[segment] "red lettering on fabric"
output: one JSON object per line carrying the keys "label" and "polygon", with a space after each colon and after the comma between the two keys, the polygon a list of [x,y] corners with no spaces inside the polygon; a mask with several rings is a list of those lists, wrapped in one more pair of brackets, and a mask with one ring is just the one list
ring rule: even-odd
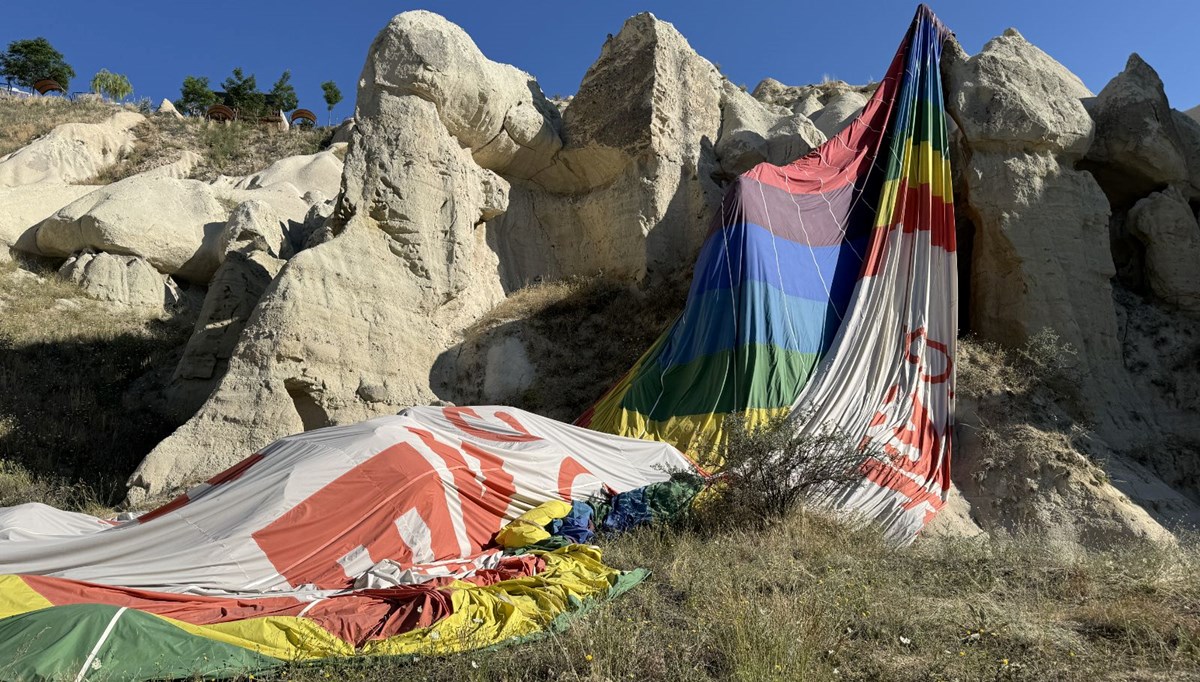
{"label": "red lettering on fabric", "polygon": [[[481,548],[490,542],[502,526],[506,512],[515,493],[514,477],[504,469],[502,459],[468,442],[462,442],[462,451],[437,439],[432,432],[408,426],[409,431],[418,436],[426,446],[440,456],[452,473],[457,490],[468,537],[473,548]],[[464,457],[464,452],[480,463],[479,472],[472,470]]]}
{"label": "red lettering on fabric", "polygon": [[[212,487],[228,483],[241,477],[256,463],[264,459],[264,454],[256,453],[229,468],[217,474],[204,483],[211,487],[200,491],[196,494],[197,498],[208,492]],[[136,523],[143,524],[177,510],[185,506],[194,499],[188,493],[184,493],[173,500],[139,517]]]}
{"label": "red lettering on fabric", "polygon": [[353,582],[339,561],[358,547],[366,548],[372,562],[390,559],[404,566],[413,564],[413,551],[401,536],[396,521],[414,511],[428,530],[427,541],[434,561],[460,556],[460,549],[443,484],[427,485],[426,478],[440,478],[434,466],[410,444],[400,443],[379,453],[345,473],[259,531],[253,532],[252,537],[280,574],[293,586],[311,583],[322,589],[348,588]]}
{"label": "red lettering on fabric", "polygon": [[[947,344],[928,338],[925,327],[921,327],[906,335],[904,345],[903,352],[909,362],[917,365],[920,369],[922,380],[928,383],[943,383],[949,380],[953,373],[953,362]],[[942,357],[943,370],[937,374],[931,375],[926,373],[925,369],[928,365],[926,357],[922,357],[913,352],[913,344],[924,338],[923,347],[937,351]]]}
{"label": "red lettering on fabric", "polygon": [[594,474],[571,456],[565,456],[560,465],[557,480],[558,494],[561,499],[569,502],[572,498],[572,490],[576,479],[580,476],[586,475],[595,478]]}
{"label": "red lettering on fabric", "polygon": [[[542,439],[533,435],[513,416],[505,412],[499,411],[495,412],[495,417],[508,427],[505,431],[511,430],[518,433],[510,433],[489,429],[489,424],[473,409],[469,407],[446,407],[443,411],[446,418],[456,427],[468,435],[495,442],[530,442]],[[483,422],[483,426],[476,426],[467,421],[468,416],[478,421]]]}

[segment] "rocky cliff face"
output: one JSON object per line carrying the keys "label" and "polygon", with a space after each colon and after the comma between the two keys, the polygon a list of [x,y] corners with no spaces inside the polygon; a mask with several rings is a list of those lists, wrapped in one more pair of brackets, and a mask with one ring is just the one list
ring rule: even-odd
{"label": "rocky cliff face", "polygon": [[458,399],[446,374],[455,368],[438,358],[461,340],[461,332],[514,290],[531,281],[597,273],[636,281],[673,276],[690,264],[722,191],[719,183],[766,159],[780,164],[802,155],[825,138],[807,117],[758,101],[731,85],[669,25],[647,14],[635,16],[606,45],[563,114],[546,100],[532,76],[485,58],[463,30],[428,12],[410,12],[395,17],[373,42],[363,73],[340,199],[316,246],[291,259],[268,289],[247,324],[221,383],[199,412],[149,456],[131,480],[135,496],[160,494],[235,461],[263,443],[297,430],[353,421],[443,397]]}
{"label": "rocky cliff face", "polygon": [[[168,409],[187,422],[153,451],[130,480],[132,501],[158,497],[204,477],[287,433],[353,421],[436,400],[512,401],[571,351],[552,347],[587,334],[529,337],[556,328],[551,309],[536,325],[480,323],[488,312],[530,283],[598,275],[618,285],[596,291],[654,291],[685,278],[726,182],[759,162],[785,163],[804,155],[852,120],[874,88],[837,82],[792,87],[767,78],[750,95],[728,81],[668,23],[638,14],[606,41],[573,98],[550,103],[532,75],[486,58],[462,29],[429,12],[406,12],[390,21],[370,47],[358,90],[355,123],[338,131],[349,146],[278,162],[256,174],[206,183],[184,179],[189,159],[101,188],[72,185],[120,157],[132,117],[78,132],[87,142],[76,149],[61,142],[70,129],[0,161],[0,202],[21,208],[0,214],[0,239],[17,250],[64,262],[62,273],[102,298],[144,307],[179,299],[181,289],[200,292],[194,333],[164,391]],[[1014,374],[998,374],[962,402],[955,528],[1036,529],[1068,542],[1092,542],[1107,535],[1162,536],[1162,526],[1200,521],[1200,210],[1200,123],[1170,108],[1157,75],[1138,55],[1095,96],[1058,62],[1010,29],[972,56],[948,43],[943,63],[953,138],[966,324],[971,333],[1015,352],[1048,329],[1075,351],[1064,370],[1078,390],[1062,400]],[[994,439],[979,437],[999,420],[1008,458],[998,467]],[[599,315],[620,315],[620,305],[603,305]]]}

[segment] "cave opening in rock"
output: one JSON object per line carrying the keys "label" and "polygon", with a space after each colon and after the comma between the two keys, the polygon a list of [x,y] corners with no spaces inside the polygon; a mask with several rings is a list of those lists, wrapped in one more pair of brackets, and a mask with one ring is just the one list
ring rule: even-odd
{"label": "cave opening in rock", "polygon": [[285,382],[285,387],[296,411],[302,422],[304,431],[308,431],[326,427],[331,425],[328,415],[314,396],[314,388],[308,383],[296,380],[289,380]]}

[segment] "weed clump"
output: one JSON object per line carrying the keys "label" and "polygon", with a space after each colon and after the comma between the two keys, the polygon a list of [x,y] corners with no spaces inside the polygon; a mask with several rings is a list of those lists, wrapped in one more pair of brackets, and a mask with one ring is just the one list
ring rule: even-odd
{"label": "weed clump", "polygon": [[809,421],[804,415],[777,416],[755,426],[744,414],[731,414],[724,419],[723,438],[711,448],[715,458],[722,463],[722,472],[709,500],[698,507],[696,513],[702,525],[720,525],[730,520],[764,527],[792,515],[806,502],[816,501],[859,482],[862,477],[862,466],[868,459],[882,459],[882,453],[864,448],[861,443],[842,430],[830,426],[807,432],[797,427]]}

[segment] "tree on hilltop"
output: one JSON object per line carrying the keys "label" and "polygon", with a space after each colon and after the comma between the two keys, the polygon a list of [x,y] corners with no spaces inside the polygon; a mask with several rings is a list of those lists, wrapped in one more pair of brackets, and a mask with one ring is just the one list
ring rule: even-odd
{"label": "tree on hilltop", "polygon": [[331,126],[332,112],[335,106],[342,101],[342,94],[334,81],[327,81],[320,84],[324,94],[324,100],[327,105],[329,113],[328,125],[329,123]]}
{"label": "tree on hilltop", "polygon": [[278,109],[285,112],[295,110],[298,106],[298,98],[294,87],[290,82],[290,70],[285,70],[279,79],[274,84],[268,96],[269,101]]}
{"label": "tree on hilltop", "polygon": [[102,68],[93,78],[91,82],[91,88],[93,92],[107,97],[113,101],[118,102],[133,94],[133,87],[125,75],[110,72]]}
{"label": "tree on hilltop", "polygon": [[266,104],[266,96],[258,91],[255,77],[252,73],[247,76],[239,66],[234,69],[232,75],[223,81],[222,86],[226,96],[226,103],[237,111],[239,120],[253,120],[261,116]]}
{"label": "tree on hilltop", "polygon": [[219,102],[219,99],[211,89],[208,77],[186,76],[181,87],[181,97],[173,103],[180,112],[193,116],[203,116],[209,107]]}
{"label": "tree on hilltop", "polygon": [[70,81],[75,75],[75,71],[65,60],[62,54],[58,51],[43,37],[31,39],[10,41],[6,52],[0,53],[0,72],[7,76],[20,85],[30,87],[39,80],[50,78],[59,83],[65,91],[68,90]]}

